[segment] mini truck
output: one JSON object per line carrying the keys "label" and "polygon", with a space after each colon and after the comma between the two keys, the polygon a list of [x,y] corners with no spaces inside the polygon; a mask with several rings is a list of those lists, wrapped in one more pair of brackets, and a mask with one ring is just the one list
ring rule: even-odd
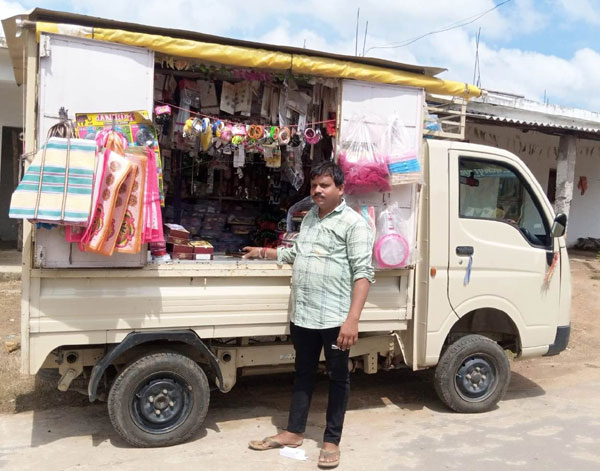
{"label": "mini truck", "polygon": [[[39,230],[24,222],[22,316],[22,373],[29,374],[56,372],[58,390],[76,390],[88,395],[91,401],[106,399],[110,418],[117,432],[134,447],[170,446],[187,440],[201,427],[209,406],[211,389],[230,392],[240,376],[293,371],[294,351],[290,341],[288,306],[292,268],[272,261],[218,258],[208,263],[145,264],[145,254],[112,260],[90,258],[78,265],[80,255],[51,231]],[[421,145],[424,184],[412,187],[407,197],[413,204],[417,258],[406,268],[377,271],[359,325],[359,339],[350,352],[351,367],[372,374],[394,368],[435,369],[434,386],[442,402],[456,412],[469,413],[490,411],[503,397],[510,382],[510,358],[522,359],[559,354],[567,346],[570,329],[570,270],[564,235],[567,223],[565,214],[556,214],[536,179],[520,159],[506,150],[449,140],[423,139]],[[35,32],[39,19],[83,22],[86,17],[37,10],[21,19],[21,44],[12,37],[17,20],[5,20],[4,26],[13,57],[26,72],[26,150],[31,151],[53,121],[49,118],[60,104],[75,110],[143,109],[130,98],[142,89],[147,110],[152,106],[153,53],[145,48],[43,32],[38,43]],[[127,79],[111,89],[103,93],[84,89],[89,77],[113,64]]]}

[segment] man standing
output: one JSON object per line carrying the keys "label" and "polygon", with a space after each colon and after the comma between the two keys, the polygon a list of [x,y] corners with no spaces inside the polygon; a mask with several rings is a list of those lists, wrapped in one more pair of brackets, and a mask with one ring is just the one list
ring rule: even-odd
{"label": "man standing", "polygon": [[273,436],[248,444],[252,449],[265,450],[286,446],[297,447],[302,445],[321,349],[324,349],[329,377],[329,395],[323,444],[318,463],[320,467],[331,468],[339,465],[340,455],[339,445],[349,393],[349,349],[358,340],[358,322],[374,276],[371,260],[372,240],[370,229],[362,217],[346,205],[343,198],[344,176],[339,166],[327,160],[311,170],[311,196],[315,204],[302,221],[299,237],[292,248],[269,249],[260,247],[245,247],[245,258],[260,258],[277,259],[278,263],[293,263],[290,329],[293,345],[296,352],[295,367],[296,372],[287,430]]}

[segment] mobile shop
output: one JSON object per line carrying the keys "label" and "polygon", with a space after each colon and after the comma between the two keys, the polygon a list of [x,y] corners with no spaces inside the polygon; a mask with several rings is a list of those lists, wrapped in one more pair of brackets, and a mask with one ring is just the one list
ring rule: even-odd
{"label": "mobile shop", "polygon": [[[345,170],[347,203],[364,217],[373,230],[376,277],[360,321],[360,339],[351,351],[353,366],[369,373],[406,365],[416,370],[437,365],[435,387],[445,404],[464,413],[488,410],[502,397],[511,375],[504,349],[524,357],[560,352],[568,339],[568,264],[561,232],[567,221],[555,217],[536,180],[515,156],[497,149],[423,139],[423,135],[460,138],[464,132],[464,100],[482,93],[474,86],[436,79],[437,69],[246,42],[37,9],[3,22],[17,77],[26,89],[25,174],[11,201],[11,215],[31,221],[24,223],[22,331],[22,372],[29,374],[50,370],[58,371],[57,388],[81,390],[93,400],[106,397],[112,425],[130,443],[137,446],[161,446],[184,442],[201,426],[209,404],[210,384],[227,393],[239,376],[292,370],[295,355],[287,336],[291,267],[264,260],[240,260],[239,249],[246,245],[271,247],[293,244],[304,214],[311,207],[308,176],[312,164],[334,157]],[[507,260],[527,262],[528,283],[544,288],[539,298],[517,293]],[[509,258],[484,245],[499,238],[506,242]],[[497,266],[496,278],[472,276],[472,270]],[[500,231],[492,213],[500,199],[505,207]],[[525,209],[538,217],[527,229],[523,215]],[[536,303],[551,312],[541,321]],[[517,308],[501,305],[504,292]],[[456,255],[439,249],[457,244]],[[477,229],[454,226],[474,222]]]}

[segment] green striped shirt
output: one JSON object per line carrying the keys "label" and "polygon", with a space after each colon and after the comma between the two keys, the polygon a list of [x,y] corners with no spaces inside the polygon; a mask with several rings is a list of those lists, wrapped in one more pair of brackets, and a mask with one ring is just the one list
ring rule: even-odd
{"label": "green striped shirt", "polygon": [[293,263],[291,311],[290,320],[300,327],[318,329],[337,327],[345,322],[350,308],[354,283],[358,279],[364,278],[373,284],[374,280],[374,272],[372,264],[372,236],[371,231],[364,219],[343,202],[321,220],[318,215],[318,207],[314,206],[304,217],[298,237],[293,247],[287,248],[279,247],[277,251],[278,264]]}

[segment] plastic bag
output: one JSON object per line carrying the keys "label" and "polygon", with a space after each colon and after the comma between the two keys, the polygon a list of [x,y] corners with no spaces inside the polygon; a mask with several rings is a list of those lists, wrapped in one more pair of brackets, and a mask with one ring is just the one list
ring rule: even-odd
{"label": "plastic bag", "polygon": [[393,269],[405,267],[410,263],[411,257],[411,251],[406,228],[401,219],[397,205],[391,204],[379,208],[377,215],[377,229],[373,252],[374,263],[377,268],[384,269]]}
{"label": "plastic bag", "polygon": [[399,116],[395,115],[391,117],[378,145],[378,150],[381,154],[381,158],[387,162],[388,171],[390,175],[389,179],[392,186],[396,186],[401,184],[418,183],[423,182],[422,167],[420,162],[418,149],[415,143],[411,138],[407,130]]}
{"label": "plastic bag", "polygon": [[309,210],[314,206],[314,202],[311,196],[307,196],[294,204],[288,209],[286,221],[286,228],[287,232],[293,232],[293,222],[292,220],[294,213]]}
{"label": "plastic bag", "polygon": [[338,156],[338,162],[344,172],[345,180],[345,193],[350,194],[362,194],[375,191],[385,192],[390,190],[388,175],[387,163],[375,150],[375,143],[365,117],[363,117],[358,119],[352,119],[346,129],[343,141]]}

